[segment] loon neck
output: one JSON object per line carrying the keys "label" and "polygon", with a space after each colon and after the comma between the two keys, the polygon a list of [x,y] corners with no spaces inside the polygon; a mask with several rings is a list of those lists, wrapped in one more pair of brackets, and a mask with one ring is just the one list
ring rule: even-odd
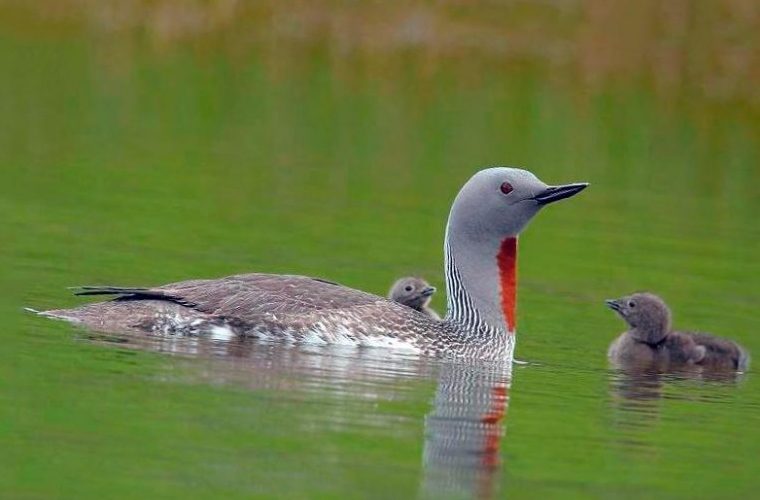
{"label": "loon neck", "polygon": [[517,237],[508,237],[502,241],[499,252],[497,256],[497,261],[499,273],[501,306],[507,327],[508,334],[515,334],[516,322],[517,276]]}
{"label": "loon neck", "polygon": [[470,244],[455,240],[447,231],[445,247],[445,267],[447,298],[447,320],[456,322],[467,331],[477,334],[486,333],[490,335],[513,335],[516,327],[517,250],[517,237],[513,236],[491,244],[482,243],[475,248]]}

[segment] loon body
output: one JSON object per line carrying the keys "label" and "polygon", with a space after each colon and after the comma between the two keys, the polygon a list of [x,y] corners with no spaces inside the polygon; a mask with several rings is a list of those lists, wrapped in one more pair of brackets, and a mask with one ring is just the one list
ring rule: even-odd
{"label": "loon body", "polygon": [[151,288],[81,287],[77,295],[114,295],[114,299],[70,309],[43,311],[41,315],[70,321],[96,330],[119,333],[128,332],[168,335],[244,335],[289,342],[333,343],[404,348],[423,354],[494,358],[511,357],[514,344],[515,323],[517,243],[519,233],[544,205],[575,195],[586,187],[585,182],[550,187],[526,170],[495,166],[476,173],[462,188],[454,200],[446,228],[445,245],[445,275],[448,300],[446,317],[440,321],[388,299],[320,279],[292,275],[246,274],[216,279],[184,281]]}

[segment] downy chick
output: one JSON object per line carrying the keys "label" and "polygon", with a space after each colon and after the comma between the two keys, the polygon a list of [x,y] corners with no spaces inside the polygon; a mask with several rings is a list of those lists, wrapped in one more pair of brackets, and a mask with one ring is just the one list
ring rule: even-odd
{"label": "downy chick", "polygon": [[440,319],[440,316],[428,306],[432,296],[435,292],[436,288],[432,286],[423,279],[416,277],[403,277],[396,281],[390,289],[388,296],[390,300],[397,302],[423,313],[435,319]]}
{"label": "downy chick", "polygon": [[629,330],[620,335],[609,347],[608,357],[617,364],[648,366],[663,368],[691,365],[697,365],[710,369],[747,370],[749,357],[744,349],[733,341],[703,333],[675,331],[671,329],[671,313],[668,307],[660,297],[650,293],[636,293],[614,300],[607,300],[606,304],[623,318],[629,326]]}

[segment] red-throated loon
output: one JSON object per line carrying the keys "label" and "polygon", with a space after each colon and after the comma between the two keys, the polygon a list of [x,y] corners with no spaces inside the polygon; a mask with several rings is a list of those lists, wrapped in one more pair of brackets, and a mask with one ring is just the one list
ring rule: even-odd
{"label": "red-throated loon", "polygon": [[116,295],[115,299],[70,309],[51,310],[40,313],[44,316],[63,319],[105,332],[192,335],[244,335],[289,342],[333,343],[407,348],[422,354],[504,359],[513,355],[515,325],[517,243],[519,234],[533,217],[547,204],[573,196],[588,186],[584,182],[549,187],[529,171],[516,168],[494,167],[479,171],[468,180],[458,193],[451,208],[445,234],[445,276],[448,306],[445,318],[438,320],[387,299],[324,280],[294,275],[247,274],[214,279],[198,279],[145,288],[99,286],[79,288],[78,295]]}

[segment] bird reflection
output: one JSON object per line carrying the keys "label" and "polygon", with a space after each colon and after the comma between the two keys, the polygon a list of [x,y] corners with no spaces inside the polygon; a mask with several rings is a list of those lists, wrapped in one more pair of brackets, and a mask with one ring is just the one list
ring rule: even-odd
{"label": "bird reflection", "polygon": [[350,402],[359,399],[398,399],[404,390],[403,380],[438,380],[430,411],[424,418],[423,475],[420,486],[422,497],[459,496],[490,498],[497,494],[501,464],[501,446],[509,397],[511,363],[481,363],[428,359],[383,349],[359,349],[351,347],[266,344],[252,339],[238,339],[222,342],[200,337],[115,337],[110,335],[88,334],[86,339],[100,343],[116,344],[123,348],[137,348],[204,360],[196,374],[211,383],[241,385],[254,389],[272,389],[289,393],[289,397],[318,390],[334,402],[325,410],[323,425],[336,426],[361,424],[393,428],[393,416],[378,414],[357,414]]}
{"label": "bird reflection", "polygon": [[624,405],[637,402],[656,401],[662,397],[663,389],[662,375],[656,371],[640,370],[612,370],[609,379],[611,392],[614,400],[618,400]]}
{"label": "bird reflection", "polygon": [[650,366],[616,364],[609,372],[609,382],[612,425],[615,431],[611,435],[613,440],[631,453],[654,457],[658,446],[653,437],[653,430],[660,426],[662,418],[662,409],[667,400],[682,400],[702,402],[713,401],[721,395],[720,389],[736,385],[741,380],[742,374],[737,372],[727,372],[705,371],[692,367],[686,367],[680,370],[658,370]]}
{"label": "bird reflection", "polygon": [[[703,370],[699,367],[687,366],[681,369],[659,370],[652,366],[628,365],[615,364],[609,373],[610,392],[614,399],[624,405],[633,405],[637,402],[656,401],[663,397],[668,386],[687,381],[695,382],[700,385],[711,386],[717,385],[722,386],[734,385],[743,379],[744,373],[732,371]],[[686,393],[681,395],[671,394],[670,398],[686,397]]]}
{"label": "bird reflection", "polygon": [[423,460],[425,475],[422,488],[424,496],[459,495],[482,498],[491,498],[496,492],[501,461],[500,447],[504,432],[504,424],[509,398],[511,363],[479,364],[452,362],[441,366],[436,393],[432,409],[425,419],[425,442]]}

